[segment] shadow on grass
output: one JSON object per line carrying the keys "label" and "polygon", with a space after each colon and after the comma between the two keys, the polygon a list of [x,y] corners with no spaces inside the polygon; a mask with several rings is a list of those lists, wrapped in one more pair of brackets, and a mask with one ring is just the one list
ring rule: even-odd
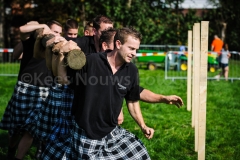
{"label": "shadow on grass", "polygon": [[6,156],[8,145],[8,136],[7,131],[1,131],[0,134],[0,141],[1,139],[0,144],[0,159],[3,160],[7,160]]}
{"label": "shadow on grass", "polygon": [[[8,135],[7,131],[0,130],[0,160],[9,160],[6,157],[7,152],[8,148]],[[24,160],[31,160],[35,159],[36,147],[38,143],[38,141],[36,140],[34,140],[32,145],[30,149],[28,151],[24,158]]]}

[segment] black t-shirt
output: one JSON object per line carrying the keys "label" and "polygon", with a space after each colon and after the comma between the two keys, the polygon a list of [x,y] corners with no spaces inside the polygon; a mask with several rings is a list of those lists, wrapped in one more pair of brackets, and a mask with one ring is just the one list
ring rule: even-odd
{"label": "black t-shirt", "polygon": [[20,76],[19,75],[19,80],[25,83],[31,84],[32,85],[45,87],[49,87],[52,85],[53,81],[53,75],[51,71],[49,70],[48,69],[46,65],[46,60],[44,59],[40,59],[32,58],[28,64],[23,70]]}
{"label": "black t-shirt", "polygon": [[[35,34],[31,34],[29,38],[28,39],[23,41],[22,39],[23,53],[24,53],[21,60],[20,66],[19,75],[21,75],[22,70],[26,67],[28,63],[31,59],[33,56],[33,51],[35,40],[34,36],[33,35]],[[18,77],[18,81],[19,79],[21,77]]]}
{"label": "black t-shirt", "polygon": [[[65,37],[67,41],[68,40],[71,40],[77,43],[77,44],[85,54],[86,55],[93,53],[96,53],[97,52],[94,44],[94,37],[92,36],[84,36],[82,37],[73,38],[69,37]],[[141,93],[144,89],[144,88],[140,86],[139,93]]]}
{"label": "black t-shirt", "polygon": [[94,53],[96,53],[97,52],[95,47],[94,38],[93,36],[82,36],[84,37],[80,37],[74,38],[66,37],[66,40],[71,40],[77,43],[77,44],[85,54]]}
{"label": "black t-shirt", "polygon": [[22,41],[23,45],[23,57],[21,61],[20,72],[19,70],[18,80],[23,82],[37,86],[48,87],[50,87],[53,81],[53,75],[51,71],[47,68],[45,59],[37,59],[33,57],[33,54],[35,39],[33,36],[33,34],[31,34],[30,38],[24,41]]}
{"label": "black t-shirt", "polygon": [[130,63],[126,63],[121,66],[117,72],[113,75],[111,68],[107,60],[107,53],[98,53],[96,54],[90,54],[87,58],[86,64],[81,70],[76,73],[76,77],[74,91],[75,92],[72,113],[75,117],[76,121],[79,126],[85,130],[89,138],[94,139],[99,139],[105,136],[115,128],[118,124],[117,119],[120,113],[122,106],[124,97],[127,100],[135,101],[139,100],[138,71],[134,64]]}

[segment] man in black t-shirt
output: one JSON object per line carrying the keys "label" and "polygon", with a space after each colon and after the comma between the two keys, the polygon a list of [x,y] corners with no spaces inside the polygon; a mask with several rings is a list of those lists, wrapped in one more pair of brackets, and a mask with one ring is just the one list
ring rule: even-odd
{"label": "man in black t-shirt", "polygon": [[[81,49],[85,54],[92,53],[100,52],[101,50],[101,45],[99,41],[102,31],[106,30],[109,28],[113,28],[113,26],[114,22],[108,17],[103,15],[97,15],[93,20],[93,26],[94,36],[86,36],[73,39],[74,38],[67,38],[68,40],[72,40],[76,42]],[[149,103],[163,103],[176,105],[178,108],[182,106],[183,105],[183,101],[182,100],[179,96],[173,95],[167,96],[155,93],[147,89],[140,87],[140,100]],[[121,124],[123,120],[123,116],[119,117],[119,124]]]}
{"label": "man in black t-shirt", "polygon": [[[163,103],[177,105],[175,106],[180,107],[182,104],[182,99],[178,96],[174,95],[164,96],[166,95],[156,94],[154,93],[141,87],[140,88],[140,100],[153,103]],[[101,32],[101,35],[99,40],[100,46],[99,46],[101,50],[99,51],[103,52],[109,50],[113,50],[114,48],[114,36],[116,32],[116,29],[112,28],[110,28]],[[122,124],[123,123],[124,115],[123,117],[123,112],[122,110],[118,118],[118,124]]]}
{"label": "man in black t-shirt", "polygon": [[[115,46],[113,51],[97,54],[91,54],[86,57],[86,64],[80,71],[76,72],[75,79],[72,83],[74,91],[73,114],[75,119],[75,123],[69,136],[71,139],[67,150],[64,146],[65,151],[64,158],[69,159],[144,159],[150,159],[146,149],[142,142],[134,135],[119,126],[117,119],[122,107],[123,101],[125,98],[130,113],[139,126],[146,137],[146,138],[151,139],[154,134],[154,130],[146,125],[143,119],[138,101],[140,97],[139,96],[138,71],[135,65],[131,63],[131,59],[136,55],[136,51],[139,47],[141,38],[141,34],[132,28],[123,28],[118,30],[114,38]],[[54,156],[61,154],[63,149],[58,144],[60,143],[54,143],[46,149],[50,153],[45,152],[43,158],[49,159],[49,157],[54,158]]]}

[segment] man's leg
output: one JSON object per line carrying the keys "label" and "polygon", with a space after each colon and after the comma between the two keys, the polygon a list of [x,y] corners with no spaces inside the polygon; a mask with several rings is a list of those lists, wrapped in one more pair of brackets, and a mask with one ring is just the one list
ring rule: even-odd
{"label": "man's leg", "polygon": [[7,157],[9,160],[14,159],[16,152],[16,145],[18,141],[19,137],[19,135],[17,134],[13,134],[12,136],[8,135],[9,137],[9,144],[8,148]]}
{"label": "man's leg", "polygon": [[224,69],[224,75],[226,82],[228,80],[228,76],[229,68],[227,65]]}
{"label": "man's leg", "polygon": [[24,159],[23,158],[31,146],[31,145],[33,141],[33,137],[27,132],[25,132],[19,143],[18,148],[18,149],[17,153],[16,158],[20,159]]}

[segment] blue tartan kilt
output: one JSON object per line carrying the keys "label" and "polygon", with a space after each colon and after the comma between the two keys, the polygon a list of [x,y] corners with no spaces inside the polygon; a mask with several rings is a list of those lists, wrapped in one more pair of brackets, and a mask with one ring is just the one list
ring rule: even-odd
{"label": "blue tartan kilt", "polygon": [[97,140],[89,139],[86,135],[85,131],[79,128],[77,124],[74,124],[74,128],[72,129],[70,135],[63,138],[58,139],[54,142],[49,143],[46,148],[42,155],[42,159],[47,160],[57,159],[72,160],[80,160],[84,159],[95,160],[112,160],[119,159],[126,160],[124,159],[133,160],[150,160],[149,155],[145,147],[141,141],[134,135],[126,130],[118,126],[110,133],[101,139]]}
{"label": "blue tartan kilt", "polygon": [[47,143],[67,134],[69,134],[69,128],[72,124],[71,110],[72,106],[73,96],[74,98],[73,90],[71,89],[66,85],[53,84],[50,89],[49,91],[49,95],[46,100],[44,105],[41,109],[40,113],[36,116],[34,117],[30,117],[30,119],[34,119],[35,120],[35,124],[30,127],[28,131],[37,139],[38,139]]}
{"label": "blue tartan kilt", "polygon": [[10,100],[6,108],[1,121],[0,124],[0,128],[4,130],[8,130],[10,135],[11,136],[20,132],[25,131],[27,126],[30,123],[26,122],[30,115],[31,116],[37,116],[44,103],[48,95],[49,88],[45,87],[41,87],[32,85],[18,81],[15,86],[14,91]]}

